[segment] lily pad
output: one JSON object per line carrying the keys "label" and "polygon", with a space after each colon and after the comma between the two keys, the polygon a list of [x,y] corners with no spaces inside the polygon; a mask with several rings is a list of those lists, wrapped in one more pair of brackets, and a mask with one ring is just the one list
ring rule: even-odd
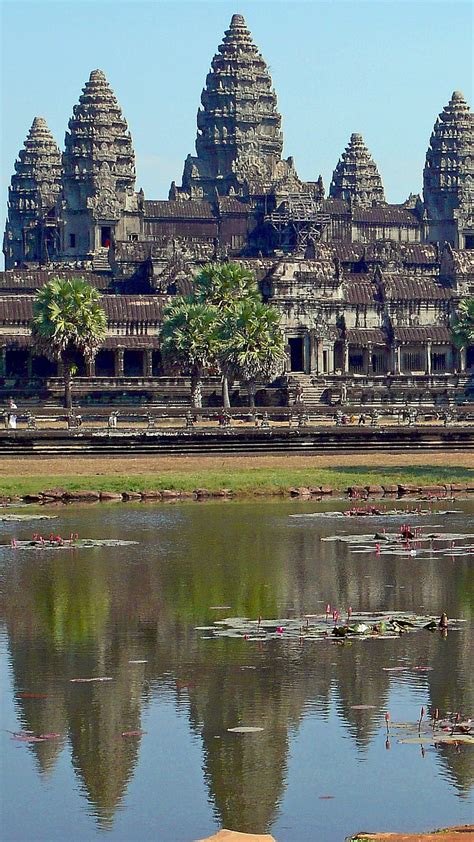
{"label": "lily pad", "polygon": [[234,733],[248,734],[253,733],[261,732],[265,729],[263,727],[251,726],[236,726],[238,727],[228,728],[227,731]]}
{"label": "lily pad", "polygon": [[70,683],[82,683],[101,682],[105,682],[112,681],[114,678],[105,676],[103,677],[98,677],[76,678],[70,679]]}

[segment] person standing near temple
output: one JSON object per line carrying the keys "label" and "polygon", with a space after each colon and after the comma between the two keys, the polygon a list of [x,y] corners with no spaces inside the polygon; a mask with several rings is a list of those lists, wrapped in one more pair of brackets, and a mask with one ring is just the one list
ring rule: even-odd
{"label": "person standing near temple", "polygon": [[10,398],[9,403],[9,410],[7,416],[7,425],[9,429],[17,429],[17,412],[16,412],[18,408],[12,398]]}

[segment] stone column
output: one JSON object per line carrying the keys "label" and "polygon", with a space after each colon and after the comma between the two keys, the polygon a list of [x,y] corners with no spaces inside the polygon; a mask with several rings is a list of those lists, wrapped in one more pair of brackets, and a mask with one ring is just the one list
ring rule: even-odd
{"label": "stone column", "polygon": [[147,349],[144,353],[144,377],[153,377],[153,352],[151,349]]}
{"label": "stone column", "polygon": [[116,350],[115,359],[115,377],[124,377],[124,349],[120,348]]}
{"label": "stone column", "polygon": [[314,333],[312,329],[309,334],[310,348],[310,360],[309,373],[316,373],[318,370],[317,344],[317,342]]}
{"label": "stone column", "polygon": [[432,344],[431,340],[427,340],[426,351],[426,374],[431,377],[432,369],[432,361],[431,356],[432,348]]}
{"label": "stone column", "polygon": [[347,341],[344,341],[343,346],[343,371],[344,375],[349,373],[349,345]]}
{"label": "stone column", "polygon": [[95,356],[92,358],[87,360],[86,363],[86,376],[89,377],[95,377],[96,373],[95,362]]}
{"label": "stone column", "polygon": [[466,347],[464,347],[460,349],[460,372],[464,374],[466,372],[467,356],[467,351]]}
{"label": "stone column", "polygon": [[401,348],[400,344],[396,343],[393,347],[393,370],[395,375],[400,375],[401,371]]}
{"label": "stone column", "polygon": [[450,344],[447,348],[447,362],[446,369],[449,374],[454,373],[455,369],[455,362],[454,358],[453,349]]}
{"label": "stone column", "polygon": [[367,348],[366,369],[366,375],[369,376],[372,374],[372,345],[368,342]]}
{"label": "stone column", "polygon": [[5,377],[6,375],[6,348],[1,346],[0,351],[0,377]]}
{"label": "stone column", "polygon": [[317,371],[318,374],[320,375],[324,373],[323,356],[323,341],[319,338],[316,343]]}

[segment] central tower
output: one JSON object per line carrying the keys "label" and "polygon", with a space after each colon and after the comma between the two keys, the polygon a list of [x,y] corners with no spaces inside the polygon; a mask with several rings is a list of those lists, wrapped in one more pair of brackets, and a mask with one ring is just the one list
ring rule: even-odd
{"label": "central tower", "polygon": [[283,138],[281,131],[281,117],[277,109],[277,99],[266,63],[255,45],[242,15],[235,14],[212,62],[201,97],[202,107],[198,110],[197,121],[196,156],[189,155],[185,163],[181,188],[171,184],[170,199],[187,198],[214,200],[215,196],[263,194],[270,192],[275,183],[286,179],[290,173],[295,176],[291,159],[282,161]]}

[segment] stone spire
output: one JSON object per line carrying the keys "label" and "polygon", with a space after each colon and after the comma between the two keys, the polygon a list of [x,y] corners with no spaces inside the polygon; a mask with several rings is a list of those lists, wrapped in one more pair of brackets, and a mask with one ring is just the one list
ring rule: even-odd
{"label": "stone spire", "polygon": [[[14,166],[15,170],[9,190],[8,219],[6,226],[4,248],[7,269],[25,261],[44,261],[51,257],[51,250],[54,245],[53,229],[55,225],[54,210],[61,187],[61,157],[59,149],[43,117],[35,117],[26,139]],[[45,227],[50,230],[46,238]]]}
{"label": "stone spire", "polygon": [[93,70],[73,111],[65,138],[63,188],[66,223],[64,249],[67,254],[83,255],[95,251],[103,244],[97,240],[97,226],[106,223],[114,230],[125,212],[136,210],[135,181],[135,159],[131,136],[119,105],[103,71]]}
{"label": "stone spire", "polygon": [[376,204],[385,203],[385,198],[383,184],[376,165],[364,142],[361,134],[352,133],[349,143],[341,157],[334,171],[330,188],[330,197],[346,200],[357,206],[366,207]]}
{"label": "stone spire", "polygon": [[431,136],[424,171],[424,200],[427,213],[429,230],[429,239],[433,241],[445,240],[460,248],[465,246],[464,237],[474,234],[474,117],[461,91],[455,91],[450,100],[437,119]]}
{"label": "stone spire", "polygon": [[218,195],[238,194],[252,192],[252,184],[270,183],[283,179],[292,169],[292,161],[285,162],[281,159],[283,144],[280,115],[277,109],[277,99],[266,63],[255,45],[242,15],[234,14],[212,63],[201,98],[202,107],[198,110],[196,147],[197,157],[189,156],[185,163],[182,188],[171,187],[170,198],[185,197],[213,199],[217,190]]}

